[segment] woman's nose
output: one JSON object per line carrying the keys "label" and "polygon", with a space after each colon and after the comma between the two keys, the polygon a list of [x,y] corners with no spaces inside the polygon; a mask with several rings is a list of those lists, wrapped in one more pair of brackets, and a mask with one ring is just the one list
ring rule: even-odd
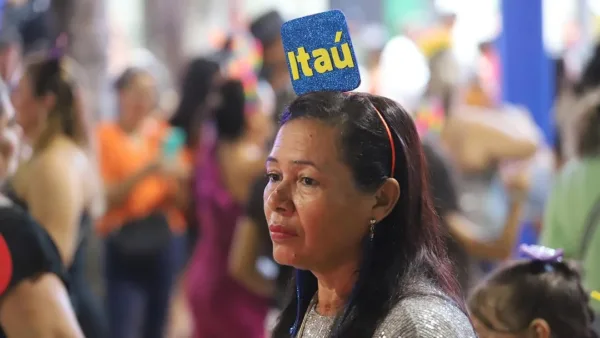
{"label": "woman's nose", "polygon": [[285,216],[288,216],[292,214],[294,210],[294,205],[290,196],[289,191],[286,187],[281,184],[275,188],[270,191],[267,190],[264,197],[265,201],[265,207],[273,212],[279,213]]}

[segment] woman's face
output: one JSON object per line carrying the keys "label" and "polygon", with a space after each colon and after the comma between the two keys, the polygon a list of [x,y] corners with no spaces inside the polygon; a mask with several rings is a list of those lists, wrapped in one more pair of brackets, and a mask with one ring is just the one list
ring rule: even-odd
{"label": "woman's face", "polygon": [[362,192],[357,189],[350,168],[341,161],[342,157],[337,148],[340,131],[314,119],[298,119],[286,123],[279,131],[266,165],[269,182],[264,191],[264,208],[273,244],[274,259],[279,263],[313,271],[321,271],[357,262],[361,253],[361,242],[368,232],[373,207],[376,203],[374,195]]}
{"label": "woman's face", "polygon": [[32,130],[35,130],[40,124],[48,109],[47,105],[47,101],[36,97],[33,91],[33,85],[30,76],[23,76],[20,80],[16,89],[11,96],[16,113],[15,118],[17,123],[23,130],[26,135]]}
{"label": "woman's face", "polygon": [[123,122],[131,126],[135,126],[145,118],[150,115],[153,110],[156,106],[156,91],[154,79],[148,74],[141,73],[134,76],[126,86],[120,91],[120,112]]}

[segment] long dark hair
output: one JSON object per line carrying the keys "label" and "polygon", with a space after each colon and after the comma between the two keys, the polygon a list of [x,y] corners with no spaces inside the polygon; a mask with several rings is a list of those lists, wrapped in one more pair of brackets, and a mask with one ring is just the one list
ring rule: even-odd
{"label": "long dark hair", "polygon": [[213,85],[213,78],[219,71],[219,66],[217,62],[203,58],[199,58],[190,62],[187,69],[182,82],[180,103],[170,121],[171,126],[180,128],[184,130],[186,135],[186,145],[192,148],[197,145],[199,129],[201,122],[210,116],[202,116],[202,109],[209,94],[214,90]]}
{"label": "long dark hair", "polygon": [[[581,157],[596,157],[600,155],[600,105],[596,104],[588,108],[578,119],[576,126],[578,133],[576,148],[577,154]],[[574,91],[579,97],[583,97],[591,91],[600,89],[600,44],[597,44],[595,48],[592,56],[584,68],[580,81],[575,86]]]}
{"label": "long dark hair", "polygon": [[232,141],[238,139],[243,133],[246,127],[245,110],[245,97],[243,85],[239,80],[226,80],[220,88],[220,92],[222,97],[222,102],[215,112],[215,120],[219,139]]}
{"label": "long dark hair", "polygon": [[536,260],[511,262],[493,273],[474,290],[469,300],[469,308],[480,321],[493,330],[491,323],[485,323],[489,320],[483,316],[484,308],[489,308],[485,313],[492,313],[506,325],[510,328],[509,332],[518,332],[526,329],[533,320],[537,318],[544,319],[551,328],[551,337],[556,338],[576,337],[585,338],[597,338],[598,336],[592,329],[594,314],[589,304],[589,297],[582,287],[580,275],[577,268],[570,262],[555,262],[549,263]]}
{"label": "long dark hair", "polygon": [[[430,199],[425,158],[415,126],[409,114],[395,102],[383,97],[366,94],[348,94],[333,92],[319,92],[304,95],[294,100],[282,116],[281,123],[301,118],[316,119],[336,127],[341,131],[339,143],[343,161],[349,166],[353,174],[355,186],[364,191],[376,191],[388,177],[393,176],[398,182],[401,188],[400,198],[392,212],[377,225],[372,241],[365,240],[364,253],[357,281],[352,294],[341,315],[337,317],[330,337],[341,338],[361,338],[373,336],[378,324],[400,300],[420,292],[413,287],[419,282],[428,281],[452,298],[464,309],[457,284],[443,240],[443,231]],[[283,311],[274,331],[273,338],[284,338],[296,336],[298,328],[317,289],[317,279],[311,272],[298,270],[291,282],[290,296],[297,291],[297,297],[292,296]],[[390,141],[376,110],[382,113],[392,132],[396,153],[396,171],[390,175],[391,161]]]}
{"label": "long dark hair", "polygon": [[591,89],[597,88],[600,84],[600,42],[595,47],[592,55],[589,60],[586,64],[582,72],[580,79],[574,88],[575,94],[582,95],[586,92]]}

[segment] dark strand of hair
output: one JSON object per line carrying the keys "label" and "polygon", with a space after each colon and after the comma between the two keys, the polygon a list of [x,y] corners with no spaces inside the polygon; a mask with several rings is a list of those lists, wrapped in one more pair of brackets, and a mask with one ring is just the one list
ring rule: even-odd
{"label": "dark strand of hair", "polygon": [[205,110],[206,101],[213,89],[213,77],[219,72],[219,67],[218,63],[202,58],[191,61],[187,69],[182,82],[180,103],[169,122],[171,126],[181,128],[186,133],[186,146],[193,148],[198,145],[199,137],[199,130],[202,123],[212,116],[208,116],[209,112]]}

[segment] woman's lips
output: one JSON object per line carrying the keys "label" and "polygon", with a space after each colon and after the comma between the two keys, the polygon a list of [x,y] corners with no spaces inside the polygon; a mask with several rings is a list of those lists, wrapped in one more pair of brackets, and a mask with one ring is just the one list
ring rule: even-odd
{"label": "woman's lips", "polygon": [[281,225],[270,225],[269,228],[271,239],[274,241],[282,241],[290,239],[296,237],[298,237],[298,233],[292,229],[286,227]]}

